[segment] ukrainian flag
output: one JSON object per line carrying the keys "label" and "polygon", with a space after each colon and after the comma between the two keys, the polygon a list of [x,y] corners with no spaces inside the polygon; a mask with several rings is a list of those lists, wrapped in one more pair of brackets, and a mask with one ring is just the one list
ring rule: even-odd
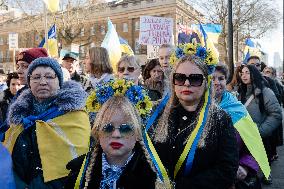
{"label": "ukrainian flag", "polygon": [[50,10],[51,12],[55,12],[59,10],[59,0],[43,0],[46,5],[49,11]]}
{"label": "ukrainian flag", "polygon": [[119,37],[120,46],[122,54],[123,53],[125,53],[129,55],[134,55],[134,53],[132,49],[129,45],[126,40],[121,37]]}
{"label": "ukrainian flag", "polygon": [[267,156],[261,137],[259,133],[257,125],[255,124],[244,106],[240,101],[238,101],[236,97],[230,93],[226,91],[222,96],[222,100],[219,106],[231,116],[235,128],[236,128],[240,135],[247,148],[251,154],[257,162],[260,168],[264,174],[267,179],[269,175],[271,170],[269,165]]}
{"label": "ukrainian flag", "polygon": [[116,71],[116,66],[121,57],[121,52],[122,54],[121,47],[121,46],[119,38],[114,26],[113,25],[110,19],[108,17],[108,30],[104,39],[101,45],[101,47],[103,47],[107,49],[109,54],[110,60],[112,66],[114,71]]}
{"label": "ukrainian flag", "polygon": [[246,38],[245,45],[244,54],[244,58],[243,63],[246,64],[247,64],[248,58],[251,56],[256,56],[260,57],[261,56],[261,52],[260,51],[256,46],[254,42],[249,38],[247,40]]}
{"label": "ukrainian flag", "polygon": [[[48,32],[48,51],[49,55],[51,55],[53,57],[57,57],[58,55],[58,45],[56,37],[56,25],[54,24],[50,29]],[[46,42],[45,43],[45,38],[43,38],[43,39],[39,45],[39,47],[43,47],[47,49]]]}
{"label": "ukrainian flag", "polygon": [[[216,36],[212,39],[215,39],[217,35],[218,34],[213,34],[209,36],[206,31],[202,24],[201,23],[197,25],[193,25],[193,30],[196,31],[197,35],[198,35],[202,46],[205,46],[206,49],[210,49],[217,60],[218,58],[219,60],[219,53],[217,49],[215,47],[213,42],[210,37],[211,36]],[[207,28],[209,31],[213,31],[212,27],[213,25],[211,26],[211,30],[208,29],[210,25],[208,25]],[[216,32],[221,30],[217,30],[215,29]]]}

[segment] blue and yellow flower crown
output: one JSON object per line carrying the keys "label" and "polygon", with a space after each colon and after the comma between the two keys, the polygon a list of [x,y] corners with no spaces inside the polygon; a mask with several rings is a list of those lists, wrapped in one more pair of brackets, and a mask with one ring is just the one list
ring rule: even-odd
{"label": "blue and yellow flower crown", "polygon": [[217,56],[215,52],[214,54],[210,49],[207,49],[204,47],[199,43],[185,43],[187,44],[182,44],[178,45],[174,52],[171,55],[170,59],[170,63],[171,65],[175,65],[179,59],[183,58],[185,56],[190,55],[194,55],[198,57],[207,64],[209,73],[211,74],[213,69],[218,63],[219,61]]}
{"label": "blue and yellow flower crown", "polygon": [[92,112],[98,112],[101,107],[107,100],[113,96],[123,96],[127,97],[130,101],[137,109],[139,113],[142,118],[147,118],[150,113],[151,113],[152,109],[152,103],[146,91],[143,87],[136,85],[131,81],[123,79],[115,79],[108,82],[97,85],[94,91],[93,90],[87,99],[86,104],[87,111]]}

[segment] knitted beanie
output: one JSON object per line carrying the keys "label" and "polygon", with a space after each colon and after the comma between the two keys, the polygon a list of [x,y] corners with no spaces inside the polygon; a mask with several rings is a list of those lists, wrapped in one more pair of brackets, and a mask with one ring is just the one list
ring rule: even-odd
{"label": "knitted beanie", "polygon": [[16,59],[16,62],[20,61],[24,61],[30,64],[31,62],[37,58],[42,57],[48,57],[48,54],[45,48],[32,48],[30,49],[29,49],[20,53],[19,54]]}
{"label": "knitted beanie", "polygon": [[59,86],[62,87],[63,81],[63,73],[60,64],[55,59],[47,57],[41,57],[36,59],[29,65],[27,73],[27,81],[29,86],[30,80],[30,76],[35,69],[40,66],[47,67],[49,67],[53,69],[57,76],[59,81]]}

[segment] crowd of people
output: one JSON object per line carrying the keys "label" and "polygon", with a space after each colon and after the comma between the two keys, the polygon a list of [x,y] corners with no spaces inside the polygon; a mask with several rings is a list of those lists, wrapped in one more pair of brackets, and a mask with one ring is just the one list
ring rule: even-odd
{"label": "crowd of people", "polygon": [[0,110],[0,138],[2,142],[0,146],[0,188],[39,189],[89,189],[93,188],[104,189],[116,188],[133,189],[185,189],[260,189],[263,184],[273,183],[270,166],[278,157],[277,148],[283,144],[282,107],[284,103],[284,89],[282,83],[278,80],[275,69],[260,62],[260,57],[252,56],[245,62],[236,68],[232,81],[228,83],[228,69],[226,65],[219,62],[213,52],[197,43],[190,43],[173,47],[165,43],[159,49],[159,58],[148,61],[143,67],[135,55],[124,54],[113,68],[107,50],[102,47],[93,47],[89,49],[83,62],[85,71],[79,70],[77,56],[70,51],[60,60],[50,58],[45,48],[31,48],[20,53],[16,60],[17,72],[9,73],[4,81],[1,77]]}

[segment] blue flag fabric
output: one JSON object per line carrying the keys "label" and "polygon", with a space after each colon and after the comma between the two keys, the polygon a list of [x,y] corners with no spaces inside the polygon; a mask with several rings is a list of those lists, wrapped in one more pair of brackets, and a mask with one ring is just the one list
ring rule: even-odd
{"label": "blue flag fabric", "polygon": [[12,168],[12,161],[9,153],[7,149],[0,143],[0,179],[0,183],[1,189],[15,189],[15,183]]}
{"label": "blue flag fabric", "polygon": [[[54,24],[50,29],[48,32],[48,39],[56,39],[56,25]],[[45,43],[45,36],[40,43],[39,46],[39,47],[43,47]]]}

